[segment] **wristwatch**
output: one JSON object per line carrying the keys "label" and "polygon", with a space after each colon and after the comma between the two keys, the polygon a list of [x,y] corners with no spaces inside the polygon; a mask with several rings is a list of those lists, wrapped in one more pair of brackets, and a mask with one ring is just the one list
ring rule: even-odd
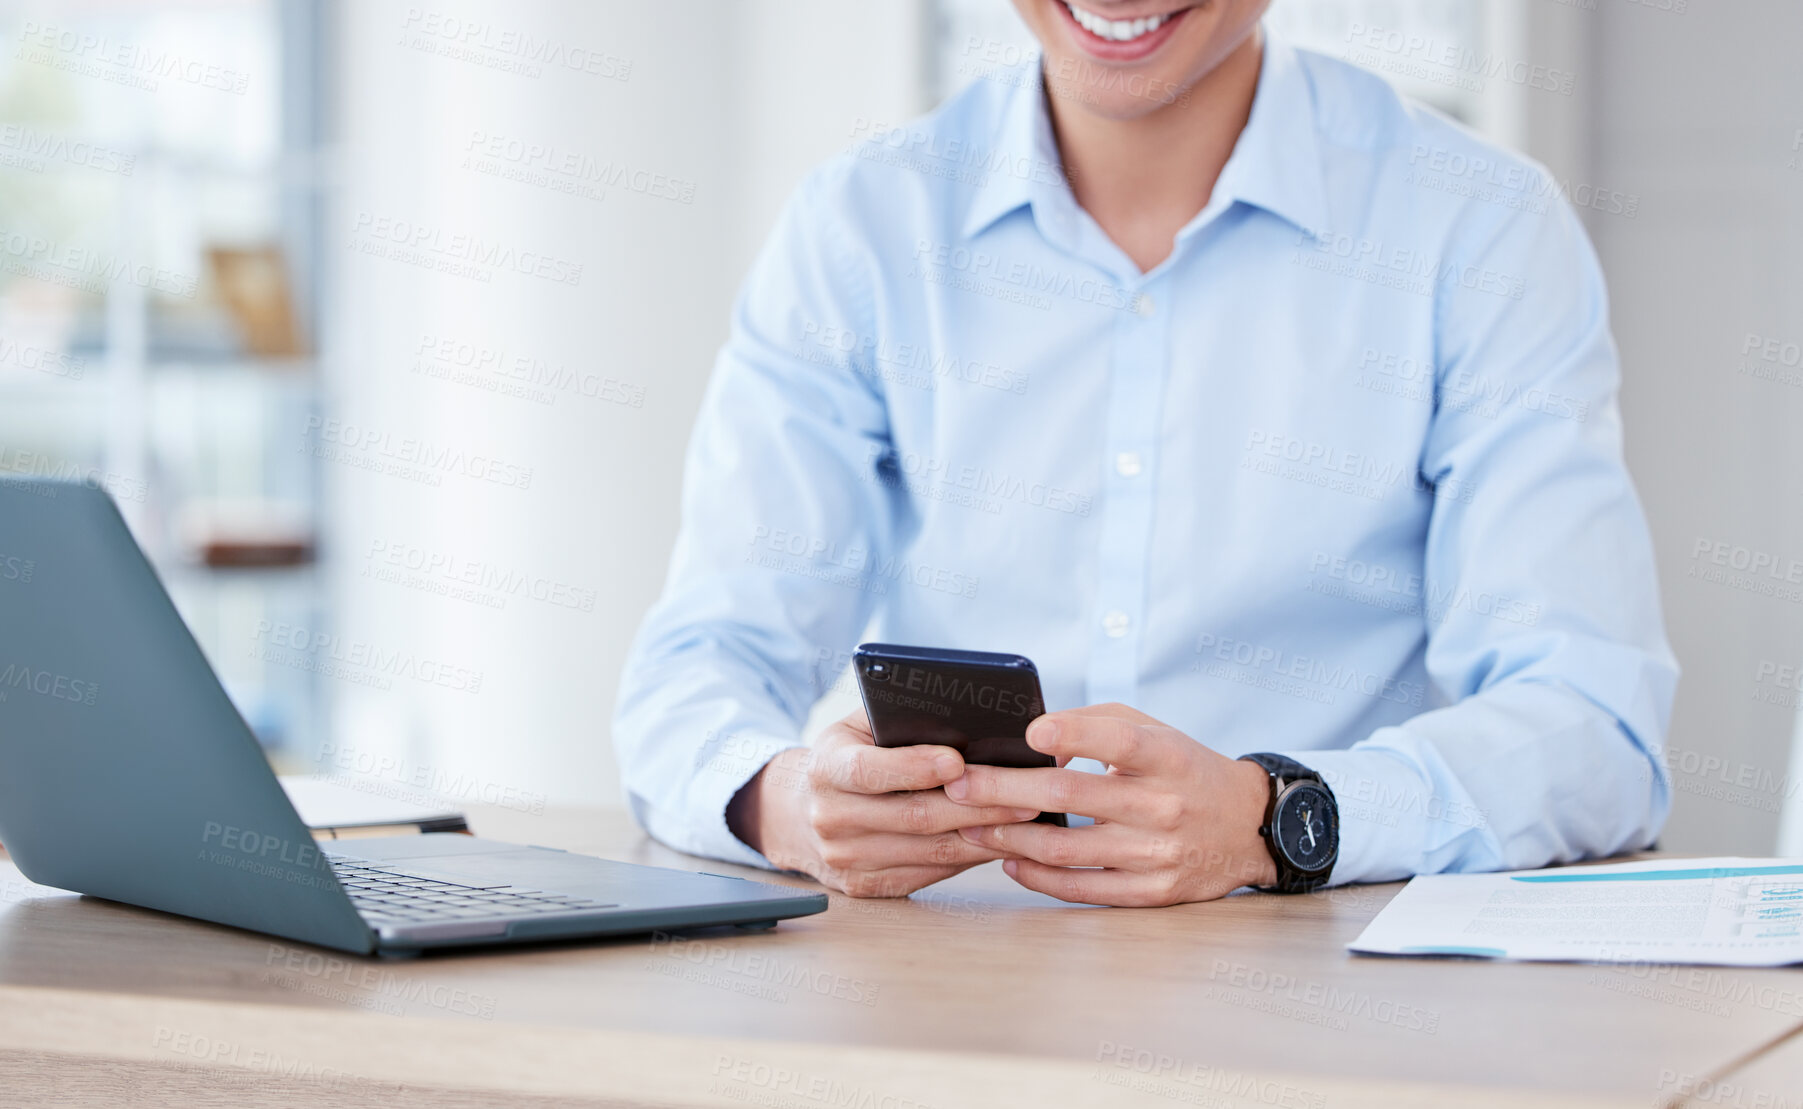
{"label": "wristwatch", "polygon": [[1339,829],[1337,803],[1331,790],[1314,771],[1293,760],[1271,753],[1256,753],[1241,757],[1266,769],[1271,781],[1271,795],[1260,832],[1276,865],[1278,877],[1272,891],[1289,893],[1310,891],[1326,883],[1337,857]]}

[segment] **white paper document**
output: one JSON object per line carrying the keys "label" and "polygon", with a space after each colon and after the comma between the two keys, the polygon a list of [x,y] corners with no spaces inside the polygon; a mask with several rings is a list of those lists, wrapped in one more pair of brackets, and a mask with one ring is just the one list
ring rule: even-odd
{"label": "white paper document", "polygon": [[1774,966],[1803,962],[1803,859],[1723,858],[1650,861],[1493,874],[1419,876],[1413,879],[1348,947],[1357,953],[1401,955],[1457,955],[1543,961],[1639,962]]}
{"label": "white paper document", "polygon": [[[314,829],[416,824],[457,820],[460,815],[454,803],[417,790],[403,789],[401,797],[391,797],[375,788],[360,788],[345,781],[326,777],[285,775],[280,777],[281,784],[304,823]],[[370,787],[385,787],[390,784],[384,780],[371,779]]]}

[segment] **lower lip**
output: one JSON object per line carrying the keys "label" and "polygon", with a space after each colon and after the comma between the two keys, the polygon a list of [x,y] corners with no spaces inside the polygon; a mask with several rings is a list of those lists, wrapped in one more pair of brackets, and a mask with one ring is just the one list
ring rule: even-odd
{"label": "lower lip", "polygon": [[1099,37],[1076,22],[1073,14],[1062,0],[1047,0],[1060,11],[1062,18],[1076,42],[1086,52],[1097,59],[1113,62],[1129,62],[1141,60],[1154,52],[1170,38],[1190,9],[1183,9],[1171,15],[1156,29],[1130,41],[1119,42]]}

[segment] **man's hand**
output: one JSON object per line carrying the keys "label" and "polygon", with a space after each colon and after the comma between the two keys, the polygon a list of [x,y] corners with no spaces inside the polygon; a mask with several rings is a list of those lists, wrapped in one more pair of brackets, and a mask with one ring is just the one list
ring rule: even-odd
{"label": "man's hand", "polygon": [[856,897],[900,897],[972,866],[1007,856],[1007,851],[968,842],[958,834],[960,828],[1031,821],[1042,810],[953,803],[940,786],[966,774],[960,753],[950,747],[926,745],[895,748],[876,747],[862,709],[827,729],[811,748],[794,747],[778,754],[740,791],[727,812],[732,831],[778,867],[807,873],[826,885]]}
{"label": "man's hand", "polygon": [[[1003,867],[1021,885],[1068,901],[1123,906],[1159,906],[1217,898],[1241,886],[1274,884],[1277,870],[1259,831],[1270,795],[1268,774],[1257,764],[1230,759],[1140,712],[1116,703],[1048,714],[1031,723],[1026,734],[1029,746],[1058,758],[1059,767],[1026,769],[974,766],[944,788],[949,799],[986,813],[998,805],[1093,816],[1095,826],[1067,829],[1032,823],[967,828],[961,833],[970,844],[1017,856]],[[1095,758],[1110,767],[1105,776],[1063,768],[1074,757]]]}

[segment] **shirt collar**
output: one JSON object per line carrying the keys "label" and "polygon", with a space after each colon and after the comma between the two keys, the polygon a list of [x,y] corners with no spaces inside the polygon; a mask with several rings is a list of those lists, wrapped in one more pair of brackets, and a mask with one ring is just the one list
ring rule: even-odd
{"label": "shirt collar", "polygon": [[1042,71],[1037,60],[1023,66],[1022,79],[1013,87],[991,137],[986,159],[989,169],[982,184],[976,187],[963,229],[965,237],[974,237],[996,221],[1023,205],[1034,204],[1046,213],[1062,205],[1074,206],[1046,106]]}
{"label": "shirt collar", "polygon": [[1317,125],[1313,87],[1294,47],[1265,28],[1265,51],[1251,114],[1216,185],[1216,196],[1234,199],[1270,212],[1313,235],[1323,231],[1329,217],[1321,140]]}
{"label": "shirt collar", "polygon": [[[1316,126],[1313,89],[1294,48],[1265,28],[1264,53],[1251,114],[1218,180],[1209,210],[1217,210],[1231,199],[1267,210],[1312,235],[1320,232],[1326,224],[1328,212],[1320,139]],[[976,190],[963,227],[966,237],[974,237],[1005,215],[1024,205],[1032,205],[1041,217],[1075,208],[1052,130],[1039,63],[1033,63],[1009,96],[991,142],[990,173]]]}

